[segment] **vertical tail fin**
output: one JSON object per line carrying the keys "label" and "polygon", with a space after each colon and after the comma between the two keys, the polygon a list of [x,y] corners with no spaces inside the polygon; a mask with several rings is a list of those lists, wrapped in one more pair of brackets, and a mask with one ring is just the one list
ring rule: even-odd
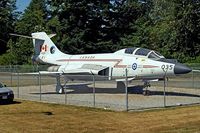
{"label": "vertical tail fin", "polygon": [[44,32],[35,32],[37,33],[32,33],[32,37],[23,35],[16,34],[10,33],[10,35],[15,36],[22,37],[26,38],[33,39],[34,52],[34,56],[32,56],[32,60],[35,61],[54,64],[54,59],[60,57],[66,56],[67,54],[62,53],[51,40],[50,38],[54,36],[55,35],[49,35],[49,36]]}
{"label": "vertical tail fin", "polygon": [[51,35],[49,36],[44,32],[36,32],[31,34],[32,36],[34,49],[34,53],[35,53],[33,57],[32,56],[32,60],[38,62],[54,64],[55,62],[54,60],[57,58],[65,56],[65,58],[67,54],[62,53],[56,46],[52,41],[53,40],[49,39],[55,35]]}
{"label": "vertical tail fin", "polygon": [[44,32],[35,32],[37,33],[32,33],[33,43],[35,52],[35,56],[37,56],[41,54],[44,55],[60,55],[65,54],[61,52],[51,40],[49,36]]}

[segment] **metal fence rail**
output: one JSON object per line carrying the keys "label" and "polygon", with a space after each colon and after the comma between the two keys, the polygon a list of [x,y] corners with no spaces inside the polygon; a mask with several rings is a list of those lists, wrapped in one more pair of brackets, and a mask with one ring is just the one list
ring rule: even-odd
{"label": "metal fence rail", "polygon": [[[125,86],[117,89],[115,80],[108,81],[108,80],[101,81],[95,80],[98,78],[94,75],[87,75],[89,80],[87,81],[78,81],[80,80],[69,81],[65,87],[63,94],[57,94],[55,91],[56,82],[56,78],[54,77],[42,75],[22,75],[21,72],[31,72],[36,71],[31,67],[26,69],[22,66],[14,67],[8,67],[0,66],[0,82],[2,82],[11,88],[14,92],[16,98],[56,103],[72,105],[85,106],[101,108],[115,110],[131,110],[149,108],[155,108],[162,107],[175,106],[189,104],[193,104],[200,103],[200,71],[194,71],[190,73],[185,75],[181,75],[173,78],[168,79],[166,81],[151,82],[151,87],[147,88],[151,91],[147,97],[143,95],[144,90],[143,86],[143,82],[136,80],[131,81],[133,82],[128,82],[127,78],[125,78]],[[86,75],[70,75],[75,77],[77,76],[81,77],[86,78]],[[61,82],[64,86],[64,78],[61,77]],[[128,77],[127,73],[124,74]]]}

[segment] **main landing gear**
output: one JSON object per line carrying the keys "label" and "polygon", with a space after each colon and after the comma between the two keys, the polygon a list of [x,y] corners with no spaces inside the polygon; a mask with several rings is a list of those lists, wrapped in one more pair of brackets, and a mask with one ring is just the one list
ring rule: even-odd
{"label": "main landing gear", "polygon": [[143,94],[145,96],[151,95],[150,94],[150,90],[147,90],[149,89],[147,88],[151,86],[149,81],[145,81],[143,87],[144,87]]}
{"label": "main landing gear", "polygon": [[56,78],[57,82],[56,87],[56,92],[61,94],[64,93],[64,89],[62,85],[61,84],[60,79],[60,75],[57,75]]}

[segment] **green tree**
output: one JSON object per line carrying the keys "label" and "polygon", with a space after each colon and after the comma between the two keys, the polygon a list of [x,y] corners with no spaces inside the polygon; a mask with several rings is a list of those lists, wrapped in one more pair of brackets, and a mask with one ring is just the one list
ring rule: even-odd
{"label": "green tree", "polygon": [[6,52],[7,48],[7,43],[9,39],[9,33],[12,32],[13,32],[14,28],[14,24],[16,20],[17,14],[17,12],[15,12],[16,6],[15,7],[16,0],[1,0],[0,3],[0,55],[4,54]]}
{"label": "green tree", "polygon": [[175,25],[174,16],[174,4],[172,0],[154,0],[150,1],[146,1],[141,3],[142,11],[143,13],[141,17],[134,23],[132,23],[132,27],[135,31],[128,35],[123,38],[122,39],[124,45],[128,44],[130,46],[143,47],[155,50],[160,52],[165,56],[168,58],[172,58],[171,54],[172,54],[173,51],[171,47],[175,45],[175,41],[176,33],[174,26]]}
{"label": "green tree", "polygon": [[51,18],[48,24],[47,25],[50,30],[57,33],[57,37],[56,41],[61,49],[62,51],[76,54],[79,53],[88,53],[95,52],[97,49],[97,41],[98,43],[100,37],[100,33],[99,32],[101,28],[102,18],[101,11],[102,13],[103,4],[107,3],[108,4],[109,4],[109,0],[102,1],[84,0],[75,0],[77,1],[71,0],[66,1],[64,0],[57,1],[55,0],[50,0],[48,1],[49,9],[49,13]]}
{"label": "green tree", "polygon": [[[15,28],[15,32],[19,34],[22,34],[30,36],[32,34],[30,33],[41,31],[46,31],[45,25],[47,17],[46,11],[45,0],[32,0],[30,4],[27,8],[24,13],[21,17],[16,24]],[[14,38],[17,40],[13,43],[12,44],[12,51],[11,51],[17,62],[14,63],[21,64],[31,63],[31,57],[33,53],[33,47],[32,40],[31,40],[24,38]]]}
{"label": "green tree", "polygon": [[148,45],[150,44],[149,39],[149,34],[150,30],[149,28],[151,24],[150,12],[153,7],[152,4],[153,4],[151,0],[146,0],[148,1],[138,2],[138,4],[140,7],[140,16],[136,20],[131,22],[130,25],[131,32],[130,33],[126,35],[121,37],[122,45],[122,47],[142,47],[147,48],[151,47]]}
{"label": "green tree", "polygon": [[190,1],[186,0],[175,0],[175,25],[176,23],[175,27],[177,32],[176,39],[176,44],[174,47],[174,53],[179,52],[183,53],[182,54],[177,56],[184,61],[187,61],[187,58],[192,57],[196,57],[200,55],[200,0],[194,0]]}
{"label": "green tree", "polygon": [[[130,1],[122,0],[121,1],[115,0],[103,0],[105,1],[99,0],[95,1],[91,0],[67,0],[69,1],[62,0],[58,1],[54,0],[49,0],[48,2],[51,19],[48,25],[50,30],[58,32],[57,42],[60,46],[62,50],[67,52],[76,54],[79,53],[95,53],[113,51],[122,47],[120,46],[121,42],[121,37],[131,32],[130,26],[131,22],[135,21],[141,14],[140,6],[138,4],[137,0],[128,2]],[[53,25],[58,25],[57,27]]]}

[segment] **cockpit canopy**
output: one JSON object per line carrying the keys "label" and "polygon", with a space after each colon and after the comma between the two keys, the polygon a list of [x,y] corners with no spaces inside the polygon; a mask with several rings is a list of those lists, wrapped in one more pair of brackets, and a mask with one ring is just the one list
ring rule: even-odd
{"label": "cockpit canopy", "polygon": [[166,58],[159,53],[155,51],[143,48],[138,48],[134,47],[132,48],[128,48],[120,50],[115,52],[117,54],[126,54],[130,55],[141,56],[155,60],[158,60],[162,58]]}

